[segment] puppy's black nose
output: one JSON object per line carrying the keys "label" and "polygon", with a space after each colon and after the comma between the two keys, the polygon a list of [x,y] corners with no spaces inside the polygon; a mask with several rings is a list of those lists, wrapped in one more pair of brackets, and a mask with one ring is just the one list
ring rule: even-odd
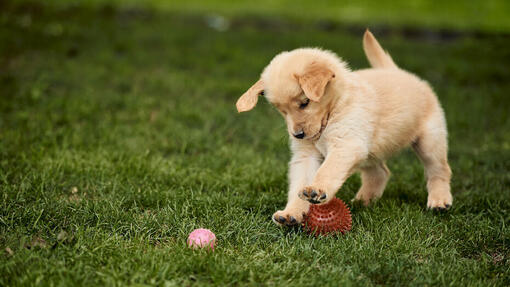
{"label": "puppy's black nose", "polygon": [[299,139],[303,139],[305,137],[305,133],[303,131],[299,131],[299,132],[293,134],[294,137]]}

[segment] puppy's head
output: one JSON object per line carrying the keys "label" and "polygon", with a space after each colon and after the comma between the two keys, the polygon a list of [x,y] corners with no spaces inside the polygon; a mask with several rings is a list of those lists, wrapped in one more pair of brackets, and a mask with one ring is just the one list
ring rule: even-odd
{"label": "puppy's head", "polygon": [[264,70],[260,79],[246,92],[238,100],[236,105],[239,112],[249,111],[255,106],[260,95],[264,95],[271,104],[278,109],[286,121],[289,134],[298,139],[317,139],[326,125],[329,113],[334,102],[342,76],[347,70],[344,63],[339,60],[333,53],[319,49],[305,48],[282,53],[276,56]]}

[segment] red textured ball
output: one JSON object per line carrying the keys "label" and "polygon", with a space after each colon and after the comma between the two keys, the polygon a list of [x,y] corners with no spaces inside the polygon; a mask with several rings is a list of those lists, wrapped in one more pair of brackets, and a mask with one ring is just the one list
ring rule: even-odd
{"label": "red textured ball", "polygon": [[352,220],[349,207],[341,200],[337,198],[333,198],[328,203],[321,205],[311,205],[310,209],[305,218],[303,224],[304,229],[310,234],[319,235],[327,235],[341,232],[343,234],[350,230],[352,226]]}

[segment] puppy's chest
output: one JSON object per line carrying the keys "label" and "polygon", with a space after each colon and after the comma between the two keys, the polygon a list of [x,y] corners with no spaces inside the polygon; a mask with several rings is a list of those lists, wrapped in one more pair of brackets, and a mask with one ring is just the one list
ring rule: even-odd
{"label": "puppy's chest", "polygon": [[325,159],[326,155],[327,156],[328,151],[325,138],[320,137],[314,144],[317,149]]}

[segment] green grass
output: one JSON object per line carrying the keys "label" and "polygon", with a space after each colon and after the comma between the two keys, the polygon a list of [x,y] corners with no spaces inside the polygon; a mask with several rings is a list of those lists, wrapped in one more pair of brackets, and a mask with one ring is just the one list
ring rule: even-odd
{"label": "green grass", "polygon": [[[460,1],[450,0],[437,1],[431,0],[407,0],[403,1],[387,0],[319,0],[315,1],[303,0],[260,0],[256,1],[240,0],[118,0],[45,0],[63,7],[71,6],[77,3],[94,7],[108,5],[128,7],[148,7],[168,11],[175,11],[193,13],[218,13],[228,16],[232,16],[260,14],[278,18],[282,17],[315,20],[319,19],[345,22],[366,26],[377,24],[443,28],[469,30],[473,29],[489,32],[510,32],[510,2],[503,0],[464,0]],[[14,0],[23,2],[27,0]]]}
{"label": "green grass", "polygon": [[[256,79],[263,68],[277,52],[303,46],[321,46],[337,52],[355,68],[367,67],[361,47],[361,33],[341,28],[328,29],[296,20],[275,20],[261,15],[233,18],[235,25],[223,33],[210,28],[201,14],[74,5],[67,8],[3,3],[0,18],[0,285],[177,285],[403,285],[508,286],[510,282],[510,120],[509,113],[510,73],[510,38],[501,36],[409,39],[396,32],[378,38],[399,65],[424,77],[435,87],[446,112],[450,135],[450,161],[453,172],[454,207],[449,213],[437,214],[425,210],[426,191],[421,164],[409,150],[388,162],[393,175],[382,199],[369,208],[353,207],[353,230],[344,236],[313,238],[298,230],[280,229],[273,225],[269,217],[286,203],[288,147],[284,120],[264,101],[251,113],[237,114],[233,103]],[[211,228],[219,239],[215,252],[191,251],[185,244],[188,233],[199,227]],[[360,185],[359,177],[352,177],[337,195],[349,202]]]}

